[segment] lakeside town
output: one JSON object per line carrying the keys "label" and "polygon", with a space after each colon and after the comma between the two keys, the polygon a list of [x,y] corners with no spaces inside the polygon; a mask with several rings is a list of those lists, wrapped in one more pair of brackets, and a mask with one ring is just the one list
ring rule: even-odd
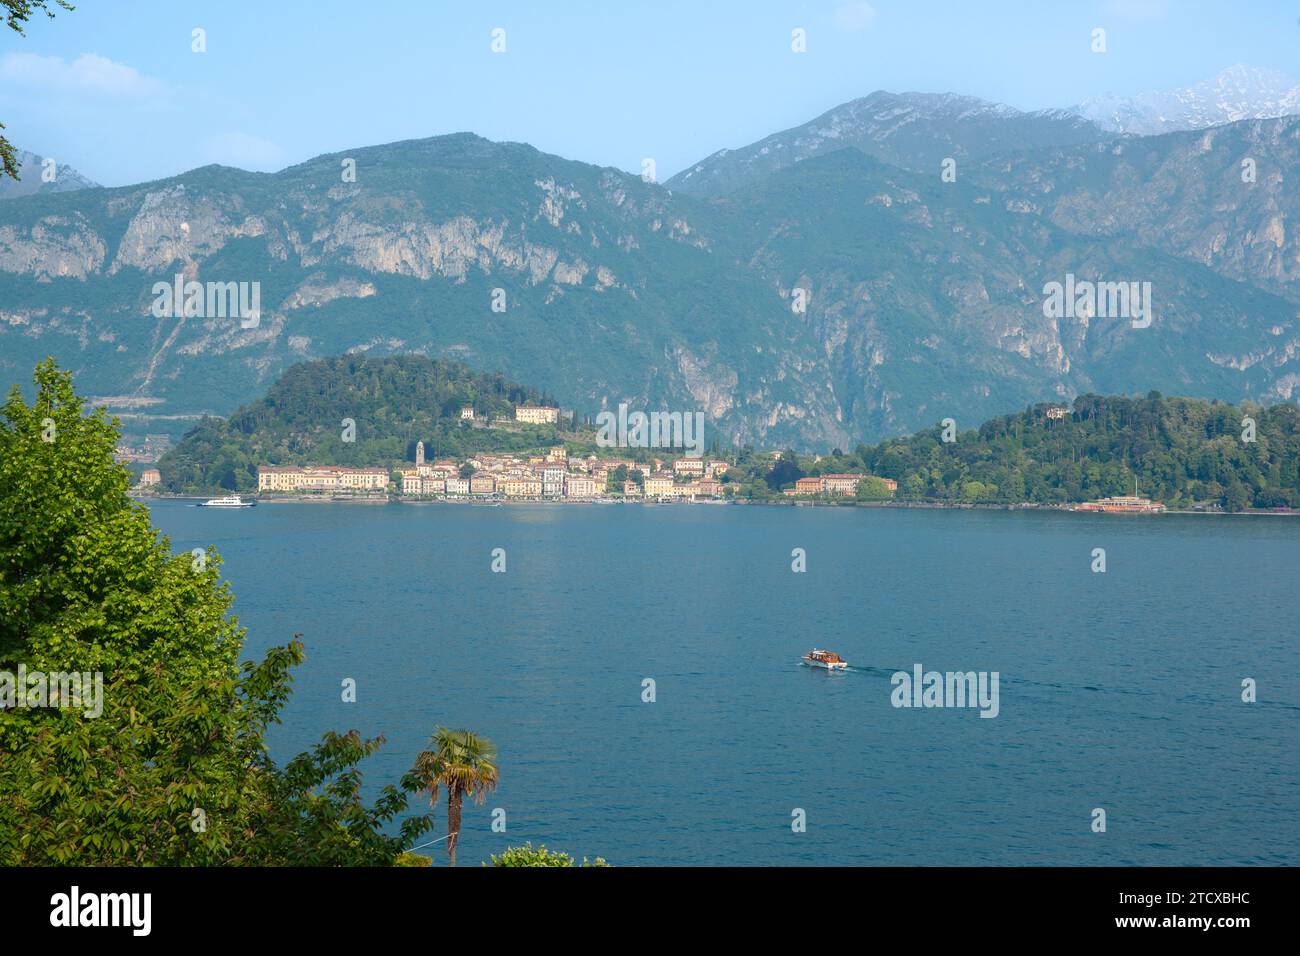
{"label": "lakeside town", "polygon": [[[302,465],[260,464],[257,469],[257,500],[360,500],[377,499],[463,501],[613,501],[688,502],[724,501],[736,493],[728,475],[732,463],[721,458],[698,455],[650,457],[646,460],[571,454],[561,443],[529,455],[480,453],[460,459],[444,458],[428,461],[424,441],[416,442],[414,462],[393,468],[380,466],[356,467],[325,463]],[[863,481],[872,480],[879,498],[890,498],[898,487],[895,480],[858,473],[838,473],[800,478],[782,492],[786,498],[857,498]],[[515,406],[513,422],[528,425],[557,425],[560,410],[549,406],[526,404]],[[143,469],[136,488],[146,493],[158,490],[162,480],[159,468]],[[474,422],[475,409],[467,405],[460,412],[461,421]],[[783,452],[768,453],[775,463]]]}
{"label": "lakeside town", "polygon": [[[258,467],[258,496],[340,493],[344,495],[396,493],[405,499],[552,500],[590,501],[609,498],[666,501],[725,500],[730,490],[726,476],[731,464],[723,460],[692,456],[671,459],[656,457],[645,463],[627,459],[606,459],[593,455],[572,458],[562,445],[532,457],[481,454],[462,461],[447,459],[426,461],[423,442],[417,444],[415,466],[401,468],[394,474],[381,467],[353,468],[328,465]],[[831,474],[800,479],[784,493],[789,497],[853,498],[857,495],[860,482],[870,476],[859,474]],[[897,482],[884,478],[878,479],[892,494]]]}
{"label": "lakeside town", "polygon": [[[1095,513],[1144,514],[1221,512],[1215,501],[1168,504],[1139,495],[1138,476],[1130,473],[1132,493],[1052,501],[1035,498],[996,498],[1003,481],[1016,488],[1017,472],[998,482],[965,480],[959,501],[938,501],[916,493],[926,484],[923,473],[908,474],[906,493],[900,495],[900,479],[878,475],[863,452],[800,457],[791,451],[759,451],[746,447],[729,454],[716,447],[704,455],[702,444],[671,447],[686,454],[654,454],[658,447],[607,441],[562,441],[562,411],[554,406],[526,403],[513,406],[510,413],[477,418],[474,406],[467,404],[452,414],[462,426],[488,429],[551,425],[556,431],[536,434],[537,445],[508,451],[467,450],[455,439],[443,445],[444,455],[430,459],[425,441],[415,441],[412,459],[368,466],[330,462],[287,465],[247,462],[247,475],[256,482],[238,494],[209,500],[206,504],[235,507],[270,501],[336,502],[573,502],[718,503],[865,504],[928,507],[1042,508]],[[143,469],[132,492],[140,497],[169,496],[159,466]],[[1048,426],[1062,426],[1073,417],[1069,408],[1049,403],[1030,411]],[[941,480],[942,470],[930,468],[930,480]],[[1294,513],[1290,507],[1279,507],[1269,513]],[[604,457],[618,448],[625,457]],[[898,475],[896,461],[888,466]]]}
{"label": "lakeside town", "polygon": [[[605,457],[595,453],[574,452],[564,444],[553,444],[529,454],[479,453],[428,460],[424,441],[416,442],[413,462],[394,466],[348,466],[330,463],[257,466],[257,501],[407,501],[491,503],[514,502],[582,502],[713,503],[754,500],[733,477],[734,463],[719,455],[647,456],[641,458]],[[794,503],[894,503],[899,481],[865,472],[834,472],[795,475],[763,500],[789,500]],[[1134,514],[1160,514],[1170,510],[1164,503],[1138,495],[1135,479],[1133,493],[1074,503],[1002,503],[996,507],[1053,507],[1071,511]],[[512,416],[498,416],[490,422],[475,422],[476,410],[468,404],[460,408],[461,423],[490,428],[506,424],[556,426],[561,412],[550,405],[516,404]],[[151,497],[162,491],[162,475],[157,467],[142,470],[134,492]],[[1050,404],[1041,410],[1046,422],[1060,422],[1069,417],[1069,409]],[[757,453],[774,471],[786,452],[770,451]],[[225,505],[251,504],[237,495],[208,502]],[[824,460],[819,454],[812,459],[814,468]],[[925,506],[929,503],[901,502],[910,506]]]}

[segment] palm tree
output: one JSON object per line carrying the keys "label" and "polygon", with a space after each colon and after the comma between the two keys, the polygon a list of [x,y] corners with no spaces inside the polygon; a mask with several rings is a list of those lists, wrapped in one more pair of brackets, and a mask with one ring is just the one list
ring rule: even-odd
{"label": "palm tree", "polygon": [[498,783],[499,771],[495,764],[496,748],[492,742],[467,730],[455,730],[439,727],[430,738],[430,749],[419,753],[416,759],[414,771],[430,794],[430,806],[436,806],[439,785],[445,786],[448,794],[448,828],[447,847],[451,866],[455,866],[456,850],[461,822],[462,799],[467,795],[481,804]]}

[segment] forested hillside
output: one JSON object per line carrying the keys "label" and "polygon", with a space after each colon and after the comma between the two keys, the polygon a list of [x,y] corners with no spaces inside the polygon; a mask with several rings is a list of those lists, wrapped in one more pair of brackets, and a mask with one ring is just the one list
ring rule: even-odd
{"label": "forested hillside", "polygon": [[[1035,405],[1023,412],[991,419],[976,430],[959,431],[954,442],[945,443],[939,425],[910,437],[860,447],[853,455],[823,459],[810,470],[818,473],[851,470],[855,467],[899,482],[897,498],[1007,502],[1074,502],[1133,492],[1135,477],[1140,494],[1176,507],[1212,502],[1230,510],[1300,505],[1300,409],[1285,403],[1265,408],[1247,403],[1240,406],[1188,398],[1164,397],[1154,392],[1143,398],[1084,395],[1075,400],[1068,416],[1054,420],[1047,417],[1048,405]],[[1243,440],[1245,417],[1255,420],[1255,441]]]}
{"label": "forested hillside", "polygon": [[[262,399],[239,409],[228,419],[207,417],[159,462],[165,491],[176,493],[208,492],[219,488],[244,492],[256,489],[258,464],[381,466],[412,460],[416,443],[424,440],[428,457],[458,457],[475,451],[528,449],[556,442],[554,426],[510,426],[502,430],[481,427],[496,416],[512,417],[515,404],[556,404],[550,397],[494,374],[475,372],[463,364],[417,356],[381,357],[346,356],[298,364],[289,368]],[[459,411],[467,404],[475,409],[475,423],[461,421]]]}

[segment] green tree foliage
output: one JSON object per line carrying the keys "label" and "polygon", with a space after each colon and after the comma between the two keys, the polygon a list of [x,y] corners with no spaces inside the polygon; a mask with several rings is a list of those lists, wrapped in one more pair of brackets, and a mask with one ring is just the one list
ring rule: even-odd
{"label": "green tree foliage", "polygon": [[[788,454],[772,469],[770,460],[742,449],[731,477],[746,498],[774,497],[797,471],[819,474],[838,472],[864,473],[898,481],[897,500],[954,503],[1065,503],[1133,493],[1135,480],[1139,493],[1174,507],[1215,506],[1230,510],[1300,506],[1300,411],[1293,404],[1262,406],[1163,396],[1154,391],[1144,398],[1087,395],[1077,398],[1064,418],[1048,418],[1046,405],[1032,406],[1021,413],[996,418],[945,443],[939,426],[873,446],[859,445],[854,453],[787,465]],[[1255,420],[1255,441],[1243,441],[1245,417]]]}
{"label": "green tree foliage", "polygon": [[793,450],[786,450],[765,477],[765,481],[769,488],[776,490],[795,483],[798,479],[804,477],[804,473],[800,468],[798,458]]}
{"label": "green tree foliage", "polygon": [[891,499],[893,494],[882,478],[875,476],[868,476],[859,481],[856,496],[858,500],[874,501]]}
{"label": "green tree foliage", "polygon": [[607,477],[606,492],[619,494],[623,493],[624,483],[629,477],[629,471],[626,465],[621,464],[609,472]]}
{"label": "green tree foliage", "polygon": [[[243,492],[256,491],[258,464],[289,465],[328,464],[358,467],[382,467],[414,460],[416,443],[423,440],[428,458],[460,458],[480,452],[520,452],[558,443],[555,426],[510,426],[506,429],[488,429],[460,419],[460,407],[472,403],[479,418],[512,417],[515,404],[555,404],[537,391],[509,382],[499,374],[478,373],[459,363],[409,356],[373,358],[350,355],[297,364],[286,371],[262,399],[237,410],[228,419],[204,418],[159,464],[165,490],[174,493],[205,493],[223,490]],[[354,430],[345,441],[345,419],[355,424]]]}
{"label": "green tree foliage", "polygon": [[[499,855],[491,855],[491,867],[572,867],[576,865],[573,857],[566,853],[547,850],[544,844],[534,848],[530,842],[520,847],[510,847]],[[602,858],[597,858],[594,862],[590,862],[584,857],[581,867],[607,867],[610,865]]]}
{"label": "green tree foliage", "polygon": [[87,416],[67,374],[48,359],[35,369],[35,399],[29,406],[16,385],[0,411],[0,672],[103,674],[101,707],[29,706],[0,699],[0,865],[391,864],[403,847],[432,826],[428,814],[405,821],[398,836],[386,833],[420,785],[412,775],[384,789],[372,807],[361,802],[358,762],[382,743],[355,734],[327,734],[319,745],[280,768],[268,757],[263,738],[290,694],[290,669],[304,658],[300,641],[270,650],[260,663],[239,663],[245,632],[229,614],[231,595],[219,576],[220,558],[213,550],[176,555],[152,526],[148,510],[126,497],[128,473],[112,459],[118,428],[100,409]]}

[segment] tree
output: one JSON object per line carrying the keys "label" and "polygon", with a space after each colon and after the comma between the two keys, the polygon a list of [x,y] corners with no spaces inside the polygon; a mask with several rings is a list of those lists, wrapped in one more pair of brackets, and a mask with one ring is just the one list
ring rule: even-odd
{"label": "tree", "polygon": [[[534,848],[530,842],[521,847],[509,847],[500,855],[491,854],[491,867],[575,867],[574,858],[567,853],[547,850],[544,844]],[[602,858],[598,857],[594,862],[589,862],[584,856],[581,867],[608,867],[608,863]]]}
{"label": "tree", "polygon": [[799,467],[797,456],[792,450],[787,450],[781,456],[767,475],[765,481],[770,488],[775,490],[795,482],[800,478],[804,477],[804,473]]}
{"label": "tree", "polygon": [[620,465],[608,472],[606,490],[608,492],[612,492],[623,493],[623,483],[628,480],[629,474],[627,466],[621,463]]}
{"label": "tree", "polygon": [[[300,640],[269,650],[262,663],[239,662],[245,632],[228,615],[232,595],[219,577],[220,556],[212,549],[174,555],[151,523],[147,508],[127,498],[128,472],[112,460],[119,429],[101,408],[86,416],[69,374],[47,359],[34,370],[35,398],[29,406],[16,385],[0,410],[0,865],[385,865],[433,824],[428,814],[405,821],[398,836],[385,832],[421,785],[410,773],[369,807],[360,801],[359,761],[383,742],[329,733],[317,747],[279,769],[267,753],[263,737],[289,697],[290,670],[305,657]],[[34,674],[60,678],[56,694],[44,693]],[[20,688],[13,677],[21,668],[28,676]]]}
{"label": "tree", "polygon": [[1240,482],[1234,480],[1227,488],[1221,500],[1225,510],[1232,512],[1238,512],[1246,510],[1251,502],[1244,485]]}
{"label": "tree", "polygon": [[416,758],[415,775],[430,796],[430,807],[436,805],[439,786],[445,787],[448,793],[448,829],[447,844],[450,866],[455,867],[455,855],[461,824],[461,808],[464,797],[468,796],[481,804],[488,793],[494,790],[499,780],[499,771],[495,764],[496,750],[492,742],[467,730],[451,730],[444,727],[437,729],[430,739],[430,750],[422,751]]}
{"label": "tree", "polygon": [[[42,10],[50,19],[56,15],[49,7],[49,0],[0,0],[0,9],[4,14],[7,27],[24,36],[23,24],[27,22],[35,11]],[[17,161],[14,147],[4,136],[0,134],[0,164],[3,168],[0,172],[0,178],[6,175],[15,180],[19,179]],[[75,9],[67,0],[54,0],[58,6],[68,11]],[[0,131],[6,127],[0,122]]]}
{"label": "tree", "polygon": [[866,476],[858,482],[856,494],[857,500],[885,500],[893,496],[889,487],[882,478],[875,476]]}

